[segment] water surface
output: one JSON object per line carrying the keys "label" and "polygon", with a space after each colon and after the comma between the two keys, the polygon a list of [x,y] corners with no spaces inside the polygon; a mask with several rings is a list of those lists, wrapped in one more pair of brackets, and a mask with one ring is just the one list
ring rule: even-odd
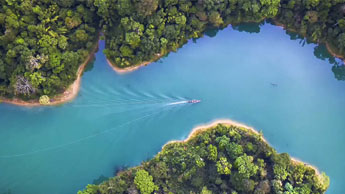
{"label": "water surface", "polygon": [[[0,104],[0,193],[9,191],[14,194],[62,194],[73,194],[99,178],[113,176],[116,169],[120,167],[137,165],[156,154],[167,141],[177,139],[184,139],[194,126],[220,118],[227,118],[241,122],[263,131],[266,138],[279,152],[286,152],[325,171],[331,177],[331,186],[328,193],[333,194],[345,193],[344,181],[345,177],[345,156],[342,152],[345,148],[345,87],[343,66],[337,65],[337,60],[331,58],[322,46],[307,44],[293,35],[288,35],[281,28],[266,24],[260,28],[257,26],[230,27],[218,32],[208,32],[208,36],[190,42],[182,48],[157,62],[129,74],[119,75],[108,66],[101,51],[105,45],[102,41],[94,63],[83,76],[81,91],[75,100],[62,106],[54,107],[27,108]],[[193,98],[202,100],[201,104],[168,104]]]}

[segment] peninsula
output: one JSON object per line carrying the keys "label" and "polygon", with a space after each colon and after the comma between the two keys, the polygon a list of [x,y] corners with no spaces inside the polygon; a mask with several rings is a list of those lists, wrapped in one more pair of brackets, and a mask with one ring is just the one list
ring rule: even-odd
{"label": "peninsula", "polygon": [[235,194],[240,193],[252,193],[256,194],[275,193],[302,193],[306,194],[317,193],[324,193],[329,185],[329,179],[324,173],[320,174],[316,168],[291,158],[287,153],[278,154],[274,148],[270,147],[267,142],[262,136],[262,134],[247,126],[228,120],[219,120],[209,125],[196,127],[186,140],[170,142],[163,147],[161,152],[156,155],[153,159],[142,163],[142,165],[119,172],[116,176],[98,185],[88,185],[84,191],[79,191],[78,194],[90,194],[133,193],[150,194],[154,192],[163,193],[200,193],[204,194],[229,193]]}

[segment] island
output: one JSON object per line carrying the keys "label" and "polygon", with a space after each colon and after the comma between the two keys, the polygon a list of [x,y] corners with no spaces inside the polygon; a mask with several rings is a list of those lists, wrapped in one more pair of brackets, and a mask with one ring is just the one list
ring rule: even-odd
{"label": "island", "polygon": [[162,149],[155,157],[148,161],[143,162],[142,165],[118,172],[116,176],[98,185],[88,185],[85,190],[77,192],[80,194],[120,194],[124,193],[133,194],[169,193],[170,194],[219,194],[224,193],[239,194],[243,193],[266,194],[270,193],[281,194],[321,194],[325,192],[329,186],[329,178],[323,173],[321,173],[314,167],[292,158],[286,153],[279,154],[275,149],[270,146],[260,133],[249,127],[229,120],[221,120],[206,126],[202,126],[195,128],[188,138],[183,141],[174,141],[165,145]]}
{"label": "island", "polygon": [[320,43],[325,43],[330,52],[335,56],[342,58],[345,54],[345,1],[311,0],[219,0],[188,1],[184,0],[144,0],[140,1],[120,0],[93,0],[65,1],[61,0],[29,1],[0,0],[0,101],[21,105],[54,105],[73,99],[78,91],[80,80],[85,64],[93,56],[100,32],[107,43],[104,53],[113,69],[121,73],[131,71],[157,60],[184,45],[188,40],[202,37],[206,30],[223,28],[231,24],[239,24],[245,22],[258,22],[272,19],[276,25],[280,25],[305,37],[310,41]]}

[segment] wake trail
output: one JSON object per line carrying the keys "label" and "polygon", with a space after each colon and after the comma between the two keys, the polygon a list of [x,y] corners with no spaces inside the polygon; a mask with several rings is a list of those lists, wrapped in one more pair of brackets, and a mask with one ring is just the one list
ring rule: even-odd
{"label": "wake trail", "polygon": [[123,127],[132,123],[139,120],[150,117],[150,116],[163,112],[167,107],[161,110],[138,118],[124,123],[114,128],[111,128],[107,130],[97,133],[93,134],[77,140],[67,143],[49,147],[25,153],[20,154],[8,155],[0,156],[0,159],[5,159],[19,157],[28,156],[36,154],[43,152],[51,151],[63,148],[64,147],[79,143],[96,137],[100,135],[108,133],[117,129],[121,127]]}
{"label": "wake trail", "polygon": [[174,102],[166,104],[167,106],[172,105],[186,104],[189,102],[186,100],[182,101]]}

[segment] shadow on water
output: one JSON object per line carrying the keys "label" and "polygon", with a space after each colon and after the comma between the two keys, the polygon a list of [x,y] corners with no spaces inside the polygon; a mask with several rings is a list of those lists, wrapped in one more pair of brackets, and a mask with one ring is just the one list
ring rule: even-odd
{"label": "shadow on water", "polygon": [[[253,33],[259,33],[261,28],[266,22],[264,20],[263,22],[257,23],[243,23],[235,25],[232,25],[232,29],[236,31],[242,32]],[[216,36],[218,32],[224,29],[225,28],[210,28],[204,32],[204,36],[205,35],[212,38]]]}
{"label": "shadow on water", "polygon": [[116,166],[114,169],[114,175],[117,175],[119,172],[124,171],[130,168],[129,167],[128,165],[124,165],[122,166]]}
{"label": "shadow on water", "polygon": [[336,79],[339,80],[345,80],[345,66],[343,62],[339,59],[336,58],[329,53],[325,45],[319,45],[314,48],[314,56],[324,61],[328,61],[329,63],[333,65],[332,70]]}
{"label": "shadow on water", "polygon": [[336,79],[339,80],[345,80],[345,65],[336,65],[332,67],[332,71],[334,74]]}
{"label": "shadow on water", "polygon": [[[342,60],[335,57],[330,53],[325,45],[326,44],[319,44],[314,47],[314,56],[319,59],[327,62],[333,65],[331,70],[334,74],[334,76],[337,80],[341,81],[345,80],[345,65],[343,61]],[[286,31],[286,33],[290,38],[290,40],[299,40],[300,45],[303,47],[304,45],[315,44],[314,42],[313,42],[309,39],[304,37],[299,34],[294,32]]]}
{"label": "shadow on water", "polygon": [[103,182],[108,180],[110,178],[103,175],[100,175],[100,177],[94,180],[93,180],[92,184],[97,184],[97,185],[102,183]]}
{"label": "shadow on water", "polygon": [[213,36],[214,38],[221,29],[217,28],[211,28],[207,30],[206,30],[204,34],[205,35],[212,38]]}
{"label": "shadow on water", "polygon": [[252,33],[260,33],[261,26],[262,26],[266,23],[264,20],[263,22],[257,23],[244,23],[236,25],[233,25],[232,28],[233,30],[241,32],[246,32],[251,34]]}
{"label": "shadow on water", "polygon": [[[236,31],[242,32],[253,33],[259,33],[260,31],[261,26],[265,24],[266,23],[264,20],[263,22],[257,23],[243,23],[235,25],[232,25],[232,29]],[[215,37],[219,31],[220,31],[226,28],[218,28],[212,27],[214,28],[210,28],[205,31],[204,34],[205,35],[211,38]],[[195,43],[197,39],[193,39],[194,44]]]}
{"label": "shadow on water", "polygon": [[96,60],[96,56],[95,55],[91,58],[93,59],[89,61],[86,66],[84,70],[84,72],[88,72],[92,70],[94,66],[94,64]]}
{"label": "shadow on water", "polygon": [[[334,74],[334,77],[338,80],[345,80],[345,65],[343,61],[335,57],[329,52],[324,44],[321,44],[314,47],[314,55],[315,57],[324,61],[327,61],[334,66],[331,69]],[[242,32],[253,33],[260,33],[261,26],[262,26],[266,23],[271,23],[272,25],[272,21],[267,20],[269,21],[265,21],[258,23],[244,23],[232,26],[232,29],[236,31]],[[311,44],[316,44],[309,39],[304,37],[296,32],[286,31],[286,33],[290,38],[290,40],[299,40],[299,44],[303,47],[303,46]],[[219,28],[213,28],[206,30],[204,34],[207,36],[212,38],[216,36],[217,34],[221,29]],[[197,39],[193,39],[193,41],[195,44]]]}

